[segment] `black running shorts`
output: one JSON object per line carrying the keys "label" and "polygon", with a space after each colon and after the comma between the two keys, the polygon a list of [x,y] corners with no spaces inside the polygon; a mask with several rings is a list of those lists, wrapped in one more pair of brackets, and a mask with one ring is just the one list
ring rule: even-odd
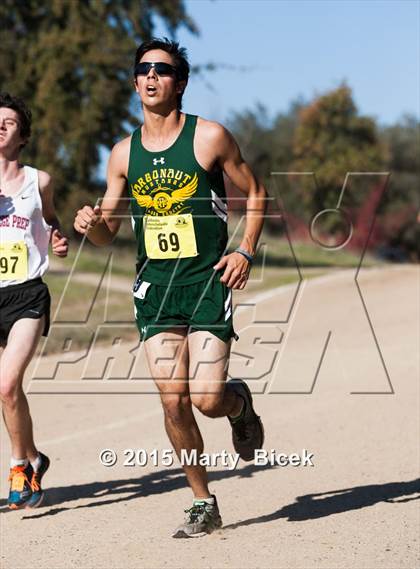
{"label": "black running shorts", "polygon": [[11,285],[0,289],[0,342],[4,342],[7,338],[14,323],[20,319],[27,318],[38,319],[45,315],[45,324],[43,332],[44,337],[48,334],[50,322],[50,304],[51,300],[48,288],[41,278],[37,278],[17,285]]}

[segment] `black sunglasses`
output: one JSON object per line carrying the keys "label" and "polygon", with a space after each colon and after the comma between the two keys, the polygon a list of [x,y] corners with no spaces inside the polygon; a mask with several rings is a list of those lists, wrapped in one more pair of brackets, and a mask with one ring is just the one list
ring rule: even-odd
{"label": "black sunglasses", "polygon": [[149,72],[152,67],[159,76],[170,76],[177,75],[177,71],[175,67],[167,63],[161,62],[143,62],[136,64],[134,71],[134,76],[141,75],[146,76]]}

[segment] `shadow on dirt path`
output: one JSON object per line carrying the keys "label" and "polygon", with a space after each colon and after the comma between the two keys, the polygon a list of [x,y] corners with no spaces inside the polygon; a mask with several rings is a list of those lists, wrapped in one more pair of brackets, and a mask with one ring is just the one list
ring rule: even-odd
{"label": "shadow on dirt path", "polygon": [[[166,469],[151,473],[139,478],[129,478],[61,487],[47,488],[42,508],[52,506],[49,510],[25,516],[21,519],[34,519],[58,514],[70,510],[108,505],[146,497],[152,495],[165,493],[184,488],[188,486],[184,472],[180,467],[173,469]],[[264,466],[256,466],[252,464],[238,470],[208,472],[210,483],[235,477],[248,478],[259,472],[276,467],[270,465]],[[86,504],[64,507],[56,507],[63,503],[90,498],[96,499]],[[13,512],[6,507],[7,500],[0,500],[0,513]],[[28,514],[32,510],[27,510]]]}
{"label": "shadow on dirt path", "polygon": [[225,526],[224,529],[235,529],[239,527],[260,523],[264,523],[284,518],[291,522],[311,520],[331,515],[372,506],[380,502],[397,503],[402,503],[420,499],[420,478],[407,482],[398,482],[376,485],[368,485],[314,494],[310,494],[297,497],[295,502],[264,516],[249,519]]}

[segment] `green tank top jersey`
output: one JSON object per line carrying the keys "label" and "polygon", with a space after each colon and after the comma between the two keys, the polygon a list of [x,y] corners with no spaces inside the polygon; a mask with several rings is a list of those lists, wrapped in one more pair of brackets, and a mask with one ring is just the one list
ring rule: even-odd
{"label": "green tank top jersey", "polygon": [[168,148],[162,151],[150,152],[142,146],[140,127],[134,131],[131,140],[128,174],[128,189],[130,200],[133,229],[137,240],[137,268],[141,279],[159,285],[185,285],[199,282],[211,276],[214,266],[224,253],[227,243],[227,209],[226,196],[222,172],[210,173],[203,169],[195,158],[193,145],[197,116],[185,115],[184,125],[176,141]]}

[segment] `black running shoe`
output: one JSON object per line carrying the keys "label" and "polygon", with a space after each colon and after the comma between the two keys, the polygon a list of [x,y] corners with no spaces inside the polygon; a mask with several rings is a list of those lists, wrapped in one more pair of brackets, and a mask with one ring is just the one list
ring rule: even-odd
{"label": "black running shoe", "polygon": [[216,498],[213,494],[214,504],[209,504],[204,501],[195,501],[193,505],[190,509],[185,510],[186,515],[184,523],[177,528],[171,536],[175,538],[181,538],[200,537],[210,533],[216,529],[221,528],[222,524],[222,520],[219,511]]}
{"label": "black running shoe", "polygon": [[42,478],[48,469],[50,464],[50,461],[48,457],[42,453],[39,453],[41,460],[41,464],[38,470],[33,472],[31,482],[32,492],[32,496],[27,502],[26,506],[30,508],[35,508],[39,506],[43,500],[44,496],[44,492],[41,487],[41,482]]}
{"label": "black running shoe", "polygon": [[232,428],[232,439],[235,450],[244,461],[250,461],[254,459],[254,451],[262,448],[264,440],[264,431],[262,423],[259,416],[255,412],[253,407],[252,396],[248,386],[242,379],[232,379],[227,382],[231,389],[241,396],[244,401],[244,407],[241,416],[233,421],[229,416],[228,418]]}

